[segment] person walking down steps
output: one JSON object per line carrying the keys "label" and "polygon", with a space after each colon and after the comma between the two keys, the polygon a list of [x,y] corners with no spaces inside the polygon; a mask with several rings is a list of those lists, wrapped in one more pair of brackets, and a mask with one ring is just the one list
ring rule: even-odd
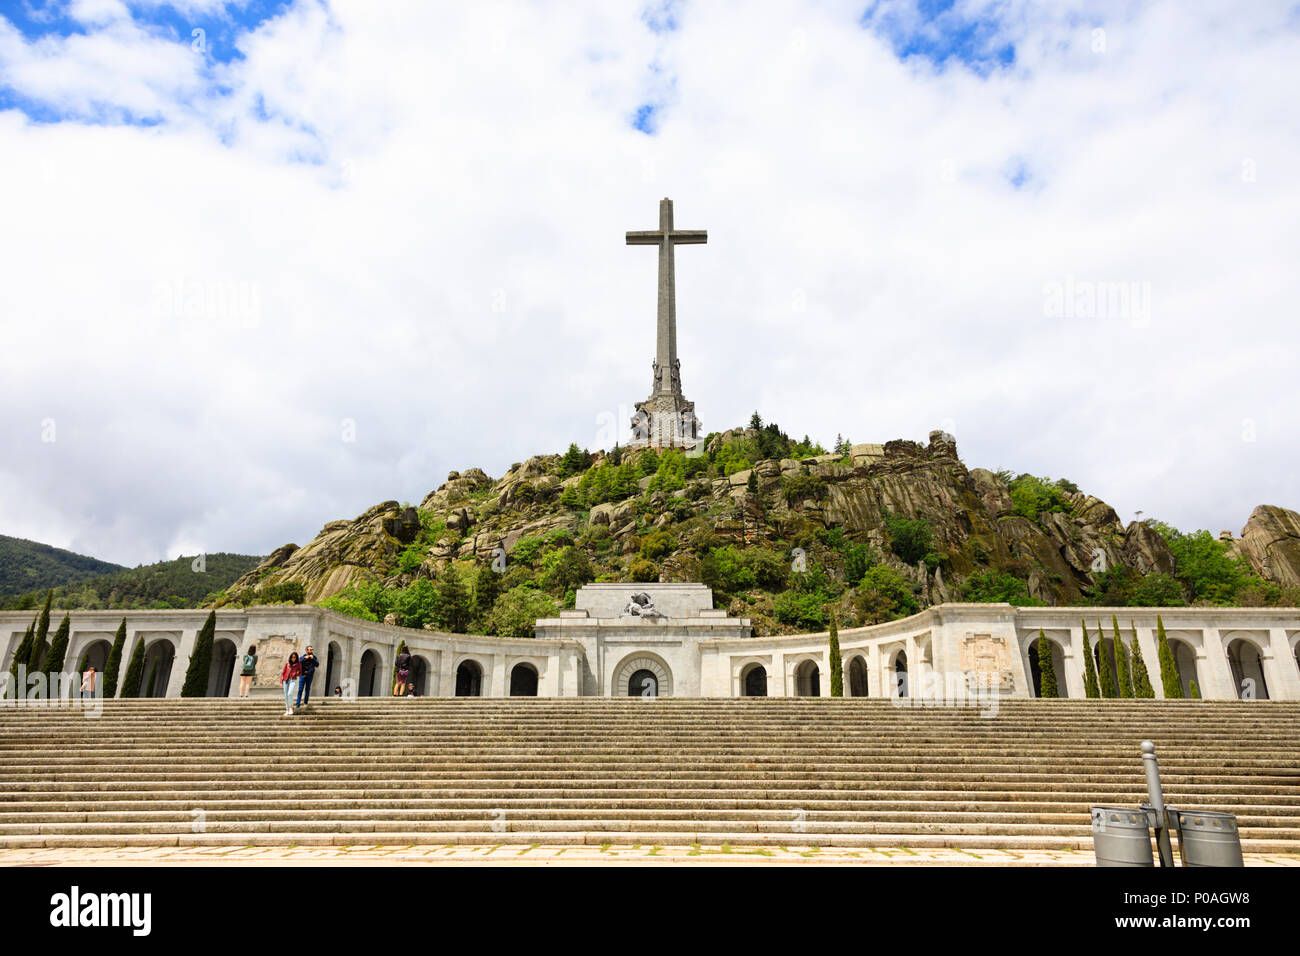
{"label": "person walking down steps", "polygon": [[282,672],[281,681],[284,691],[286,707],[285,716],[293,715],[293,701],[301,675],[301,666],[297,652],[291,652]]}
{"label": "person walking down steps", "polygon": [[412,657],[404,643],[395,661],[396,669],[396,681],[393,693],[397,697],[404,696],[410,679],[409,670]]}
{"label": "person walking down steps", "polygon": [[312,646],[308,645],[300,662],[301,673],[297,693],[297,706],[309,705],[310,691],[314,673],[319,663]]}
{"label": "person walking down steps", "polygon": [[256,646],[250,645],[247,652],[243,657],[240,676],[239,698],[248,698],[252,680],[255,674],[257,661]]}

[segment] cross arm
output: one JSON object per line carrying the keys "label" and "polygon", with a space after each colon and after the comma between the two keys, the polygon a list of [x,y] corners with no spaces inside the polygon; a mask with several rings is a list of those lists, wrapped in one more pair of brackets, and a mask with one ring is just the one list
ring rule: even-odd
{"label": "cross arm", "polygon": [[674,230],[669,234],[670,240],[673,244],[702,244],[707,242],[707,230]]}
{"label": "cross arm", "polygon": [[651,231],[628,231],[626,234],[626,244],[649,244],[656,245],[661,244],[664,238],[664,233],[657,230]]}

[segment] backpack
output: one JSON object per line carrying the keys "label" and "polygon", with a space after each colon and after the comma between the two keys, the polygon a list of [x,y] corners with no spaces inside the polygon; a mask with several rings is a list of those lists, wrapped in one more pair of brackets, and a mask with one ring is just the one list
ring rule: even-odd
{"label": "backpack", "polygon": [[256,660],[255,656],[251,654],[246,654],[243,659],[243,669],[248,670],[252,670],[255,668]]}

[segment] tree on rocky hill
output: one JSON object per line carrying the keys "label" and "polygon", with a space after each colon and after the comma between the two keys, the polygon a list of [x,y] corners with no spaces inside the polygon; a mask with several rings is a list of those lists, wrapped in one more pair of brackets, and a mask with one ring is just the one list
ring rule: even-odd
{"label": "tree on rocky hill", "polygon": [[198,634],[190,659],[180,696],[189,698],[206,696],[209,681],[215,634],[215,611],[211,611]]}

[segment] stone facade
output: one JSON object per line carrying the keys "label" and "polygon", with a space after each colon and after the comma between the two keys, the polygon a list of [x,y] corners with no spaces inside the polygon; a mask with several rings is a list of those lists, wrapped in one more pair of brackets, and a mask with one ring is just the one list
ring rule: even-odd
{"label": "stone facade", "polygon": [[[397,644],[405,640],[416,658],[415,677],[423,695],[507,696],[535,688],[539,696],[622,696],[639,693],[647,671],[659,696],[697,697],[828,695],[827,634],[753,637],[750,622],[714,609],[710,589],[698,584],[596,584],[579,590],[575,609],[537,622],[534,639],[507,639],[419,630],[362,621],[315,606],[265,607],[219,611],[209,695],[236,696],[238,681],[229,675],[250,644],[265,652],[313,645],[323,664],[312,690],[317,697],[339,688],[350,697],[388,694]],[[1111,614],[1117,615],[1125,642],[1137,638],[1157,696],[1163,696],[1156,643],[1156,616],[1161,616],[1186,688],[1194,679],[1202,697],[1300,700],[1300,610],[1292,608],[1019,608],[998,604],[942,604],[900,621],[839,631],[847,696],[927,696],[927,689],[976,679],[999,696],[1033,697],[1035,658],[1030,651],[1040,632],[1052,645],[1063,696],[1084,697],[1083,628],[1085,619],[1091,641],[1111,639]],[[79,661],[84,652],[100,663],[123,615],[128,625],[123,668],[137,640],[145,640],[150,658],[170,663],[154,695],[178,697],[187,664],[207,612],[203,610],[73,611],[68,661]],[[0,611],[0,667],[6,673],[32,613]],[[254,694],[277,694],[276,678],[260,668]]]}

